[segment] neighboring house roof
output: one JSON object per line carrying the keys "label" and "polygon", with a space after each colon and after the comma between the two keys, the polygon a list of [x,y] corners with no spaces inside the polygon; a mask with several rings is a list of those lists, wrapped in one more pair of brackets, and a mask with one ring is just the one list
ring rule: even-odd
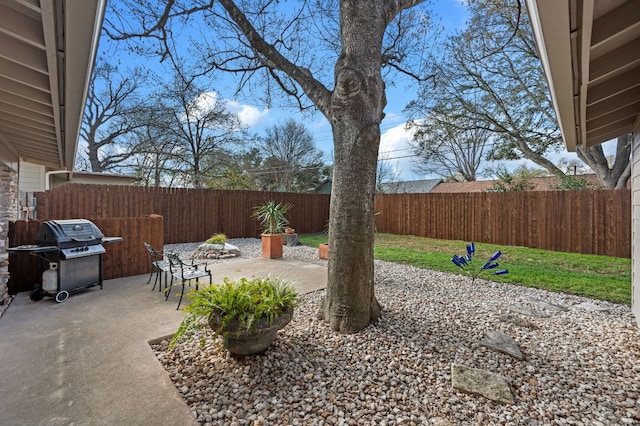
{"label": "neighboring house roof", "polygon": [[[462,182],[443,182],[431,191],[433,193],[459,193],[482,192],[488,191],[492,186],[498,182],[497,180],[484,180],[486,181]],[[532,178],[527,181],[536,187],[531,191],[542,191],[553,190],[559,183],[557,176],[550,176],[548,177]],[[577,178],[584,178],[592,187],[600,187],[601,185],[596,175],[594,174],[590,174],[588,175],[578,175]]]}
{"label": "neighboring house roof", "polygon": [[593,1],[557,0],[526,0],[532,26],[566,146],[569,151],[575,151],[577,146],[590,147],[632,132],[634,124],[640,122],[640,2],[636,0],[597,0]]}
{"label": "neighboring house roof", "polygon": [[74,161],[87,90],[99,38],[106,0],[1,0],[0,5],[0,161],[10,165],[22,160],[56,169],[72,169]]}
{"label": "neighboring house roof", "polygon": [[445,182],[441,183],[435,188],[430,192],[435,193],[458,193],[481,192],[485,192],[496,182],[492,180],[488,180],[486,181],[460,182]]}
{"label": "neighboring house roof", "polygon": [[406,181],[385,183],[381,185],[381,193],[425,193],[432,192],[432,190],[440,184],[441,180],[439,179],[430,179],[428,180],[424,180]]}
{"label": "neighboring house roof", "polygon": [[70,174],[66,174],[52,175],[52,186],[59,186],[67,183],[113,185],[130,185],[137,181],[138,177],[116,174],[85,172],[74,172]]}

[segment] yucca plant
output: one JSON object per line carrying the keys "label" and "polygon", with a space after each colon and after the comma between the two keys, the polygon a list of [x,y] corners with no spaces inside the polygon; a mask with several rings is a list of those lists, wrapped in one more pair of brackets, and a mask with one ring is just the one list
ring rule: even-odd
{"label": "yucca plant", "polygon": [[292,205],[289,203],[277,203],[274,201],[270,201],[262,205],[255,207],[254,210],[253,217],[259,221],[264,233],[267,234],[279,234],[283,232],[284,228],[289,222],[286,217],[287,212],[291,209]]}

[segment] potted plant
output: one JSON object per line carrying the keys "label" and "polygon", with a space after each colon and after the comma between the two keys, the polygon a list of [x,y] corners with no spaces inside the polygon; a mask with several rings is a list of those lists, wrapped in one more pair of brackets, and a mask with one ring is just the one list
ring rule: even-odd
{"label": "potted plant", "polygon": [[[319,249],[319,258],[321,259],[328,260],[329,258],[329,246],[328,242],[326,243],[320,243],[318,247]],[[329,230],[329,220],[327,220],[327,221],[324,228],[324,234],[328,236]]]}
{"label": "potted plant", "polygon": [[318,245],[319,249],[319,258],[321,259],[328,260],[329,256],[329,244],[327,243],[322,243]]}
{"label": "potted plant", "polygon": [[241,355],[250,355],[262,352],[272,344],[277,335],[277,331],[287,325],[291,319],[296,302],[297,295],[289,283],[279,278],[242,278],[234,282],[225,277],[223,284],[205,287],[189,292],[187,296],[191,303],[182,308],[187,314],[169,343],[172,349],[183,337],[186,332],[208,324],[215,334],[222,337],[224,346],[230,353]]}
{"label": "potted plant", "polygon": [[270,201],[262,205],[254,208],[253,217],[257,219],[262,227],[262,256],[270,259],[282,257],[283,249],[283,237],[282,235],[284,228],[288,223],[286,217],[286,213],[291,209],[292,205],[288,203],[277,203],[274,201]]}

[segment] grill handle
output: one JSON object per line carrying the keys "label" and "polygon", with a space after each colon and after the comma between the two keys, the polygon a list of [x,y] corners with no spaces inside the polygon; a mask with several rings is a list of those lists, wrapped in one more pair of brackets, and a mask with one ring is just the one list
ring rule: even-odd
{"label": "grill handle", "polygon": [[71,239],[77,242],[85,242],[94,241],[95,239],[95,237],[91,236],[85,238],[71,237]]}

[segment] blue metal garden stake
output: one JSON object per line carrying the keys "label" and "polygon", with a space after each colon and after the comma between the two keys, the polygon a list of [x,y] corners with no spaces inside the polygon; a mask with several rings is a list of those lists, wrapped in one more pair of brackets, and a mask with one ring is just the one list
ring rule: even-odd
{"label": "blue metal garden stake", "polygon": [[[465,256],[454,255],[451,259],[452,263],[461,268],[464,273],[472,277],[472,284],[475,280],[482,272],[482,271],[495,269],[500,265],[495,261],[500,258],[503,252],[497,251],[491,255],[489,259],[480,268],[471,266],[473,265],[473,259],[475,252],[475,244],[472,242],[466,245],[466,250],[467,252]],[[503,275],[508,273],[508,269],[500,269],[492,273],[495,275]]]}

